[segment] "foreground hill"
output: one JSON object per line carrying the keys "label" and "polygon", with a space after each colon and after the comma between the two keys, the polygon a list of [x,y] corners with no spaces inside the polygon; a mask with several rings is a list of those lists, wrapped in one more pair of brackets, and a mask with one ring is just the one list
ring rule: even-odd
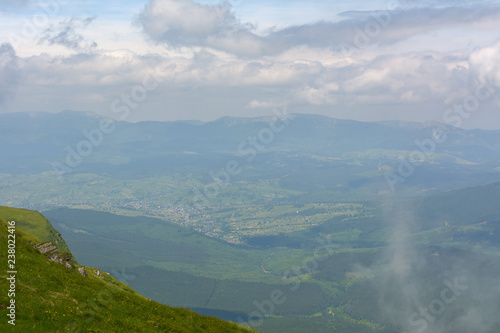
{"label": "foreground hill", "polygon": [[[34,245],[50,242],[56,246],[59,257],[69,259],[68,248],[60,235],[41,214],[33,211],[0,207],[0,261],[2,265],[0,276],[0,312],[2,319],[0,325],[2,333],[8,330],[23,332],[65,332],[69,331],[110,332],[252,332],[242,326],[215,318],[200,315],[185,309],[169,307],[149,300],[108,274],[93,268],[85,267],[85,276],[79,273],[76,261],[70,260],[66,267],[60,263],[49,261],[46,255],[35,249]],[[15,269],[17,269],[15,294],[16,314],[15,328],[6,321],[10,299],[8,296],[9,284],[6,271],[7,255],[8,221],[16,221],[15,237],[16,241],[16,258]]]}

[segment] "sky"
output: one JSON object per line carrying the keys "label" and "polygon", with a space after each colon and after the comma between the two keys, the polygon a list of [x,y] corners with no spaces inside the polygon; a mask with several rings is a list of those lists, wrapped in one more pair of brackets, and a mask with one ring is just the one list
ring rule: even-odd
{"label": "sky", "polygon": [[104,116],[128,121],[200,119],[207,122],[224,116],[247,117],[274,115],[273,108],[286,108],[288,112],[321,114],[336,118],[370,121],[396,120],[411,121],[438,121],[465,128],[500,129],[500,1],[403,0],[371,1],[233,0],[224,1],[204,0],[97,1],[91,0],[0,0],[0,113],[23,112],[59,112],[65,110],[94,112]]}

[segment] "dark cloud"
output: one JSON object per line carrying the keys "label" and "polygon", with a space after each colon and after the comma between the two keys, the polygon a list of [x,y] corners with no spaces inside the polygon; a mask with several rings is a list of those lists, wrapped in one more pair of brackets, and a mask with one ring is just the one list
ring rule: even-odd
{"label": "dark cloud", "polygon": [[18,65],[18,58],[13,48],[10,44],[5,43],[0,46],[0,105],[4,104],[8,98],[12,96],[12,94],[19,82],[20,78],[20,71]]}
{"label": "dark cloud", "polygon": [[345,19],[339,22],[322,22],[306,25],[289,27],[273,33],[267,37],[277,49],[285,49],[300,45],[306,45],[312,47],[329,47],[338,48],[344,45],[360,48],[373,44],[389,44],[399,42],[414,36],[436,30],[489,22],[494,23],[500,19],[500,6],[490,6],[479,5],[470,7],[424,8],[399,8],[392,10],[384,10],[365,12],[347,12],[342,14]]}
{"label": "dark cloud", "polygon": [[85,40],[82,34],[78,33],[77,30],[86,28],[96,19],[96,15],[92,17],[82,18],[71,17],[71,19],[60,22],[56,27],[52,26],[44,31],[41,38],[39,40],[39,45],[45,42],[51,45],[60,45],[70,49],[77,50],[79,51],[92,49],[98,46],[96,42]]}
{"label": "dark cloud", "polygon": [[255,57],[266,55],[278,54],[291,48],[303,45],[320,48],[341,48],[347,44],[358,48],[373,44],[383,44],[394,43],[424,33],[445,28],[488,22],[497,22],[500,18],[500,6],[464,3],[462,7],[447,7],[441,8],[417,7],[409,2],[390,9],[366,12],[345,12],[340,15],[346,19],[339,22],[319,22],[311,24],[290,27],[272,32],[265,36],[260,36],[255,33],[253,27],[242,23],[233,13],[229,4],[225,3],[213,6],[199,4],[189,0],[151,0],[139,17],[138,22],[148,37],[157,42],[164,43],[172,47],[195,46],[208,47],[242,56]]}

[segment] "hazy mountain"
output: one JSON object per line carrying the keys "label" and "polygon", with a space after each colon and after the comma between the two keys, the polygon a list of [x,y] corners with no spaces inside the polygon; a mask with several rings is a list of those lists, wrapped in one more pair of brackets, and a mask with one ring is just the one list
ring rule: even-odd
{"label": "hazy mountain", "polygon": [[[287,173],[296,173],[299,167],[311,174],[323,174],[322,168],[345,167],[348,175],[343,177],[354,187],[375,182],[384,182],[383,176],[361,177],[351,174],[361,167],[366,169],[391,171],[397,175],[401,157],[414,158],[423,162],[416,174],[405,184],[436,188],[450,189],[478,184],[471,178],[480,173],[484,184],[498,179],[500,163],[500,131],[466,130],[435,122],[422,123],[402,122],[363,122],[335,119],[317,115],[294,115],[285,122],[278,120],[273,123],[273,117],[247,118],[226,117],[207,123],[190,121],[126,123],[106,124],[107,133],[101,132],[101,118],[89,113],[65,111],[57,114],[43,113],[17,113],[0,115],[0,128],[2,135],[0,153],[4,158],[0,172],[14,174],[54,171],[54,161],[65,167],[64,173],[93,173],[112,177],[137,178],[184,172],[206,172],[223,167],[231,159],[236,159],[244,166],[252,162],[253,176],[276,178],[282,171],[280,165],[288,165]],[[69,165],[67,160],[74,161],[76,156],[76,166]]]}

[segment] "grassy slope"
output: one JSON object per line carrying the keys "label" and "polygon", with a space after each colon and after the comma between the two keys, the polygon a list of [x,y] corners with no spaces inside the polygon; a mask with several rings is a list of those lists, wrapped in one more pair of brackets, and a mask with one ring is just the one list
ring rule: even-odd
{"label": "grassy slope", "polygon": [[[97,276],[92,268],[86,269],[90,277],[83,277],[74,269],[69,269],[60,264],[49,261],[30,245],[27,241],[38,242],[49,240],[56,232],[41,214],[24,210],[9,209],[2,207],[0,213],[9,220],[20,220],[16,232],[16,250],[17,288],[16,292],[17,320],[15,331],[50,332],[76,331],[105,332],[249,332],[246,328],[211,317],[202,316],[185,309],[173,308],[148,300],[107,274],[103,274],[103,278]],[[6,279],[7,227],[6,221],[0,218],[0,262],[3,267],[0,271],[0,316],[4,319],[0,320],[0,330],[4,331],[6,326],[13,327],[7,324],[5,307],[9,300],[7,296],[8,284]],[[40,235],[40,238],[27,234],[22,230],[31,230]],[[35,217],[35,223],[30,223],[31,217]],[[40,221],[46,224],[40,226]]]}
{"label": "grassy slope", "polygon": [[22,209],[0,206],[0,217],[6,220],[15,220],[17,227],[29,235],[33,236],[42,242],[51,242],[57,246],[61,252],[69,252],[69,249],[66,243],[59,233],[55,230],[47,219],[43,215],[38,212],[30,210]]}

